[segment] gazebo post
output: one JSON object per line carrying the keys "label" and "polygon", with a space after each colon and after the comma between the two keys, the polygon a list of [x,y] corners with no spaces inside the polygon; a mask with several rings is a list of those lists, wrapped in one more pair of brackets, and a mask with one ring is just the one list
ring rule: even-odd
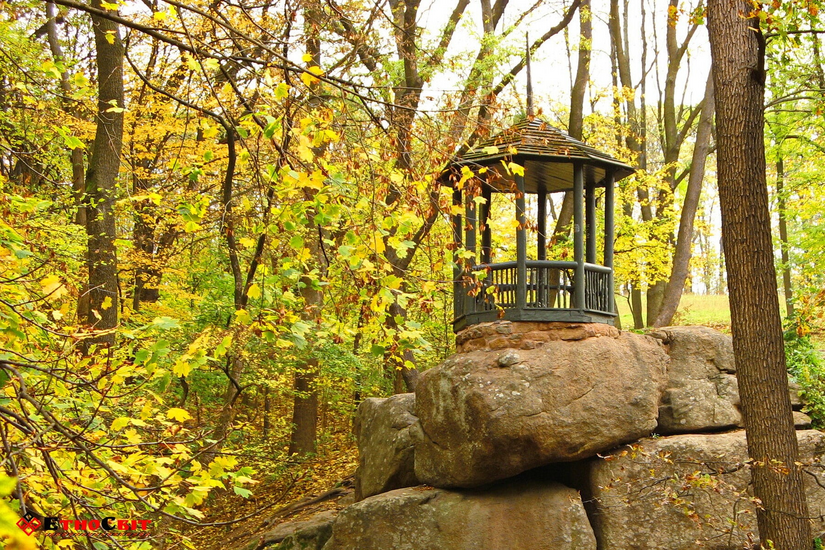
{"label": "gazebo post", "polygon": [[604,255],[604,266],[610,268],[610,272],[608,278],[608,313],[615,313],[614,308],[614,284],[613,259],[614,253],[614,174],[611,170],[605,177],[606,182],[605,189],[605,232]]}
{"label": "gazebo post", "polygon": [[[546,260],[547,252],[546,248],[547,238],[546,234],[547,216],[546,212],[547,198],[546,188],[542,184],[537,191],[537,199],[538,203],[537,208],[538,223],[537,248],[537,260],[542,261]],[[549,294],[547,286],[547,271],[543,268],[539,268],[537,272],[536,305],[540,307],[549,307]]]}
{"label": "gazebo post", "polygon": [[574,178],[574,256],[577,262],[575,273],[574,293],[575,308],[581,310],[585,308],[585,279],[583,229],[583,166],[581,162],[575,162],[573,168]]}
{"label": "gazebo post", "polygon": [[596,219],[595,196],[595,183],[591,181],[586,183],[585,192],[585,200],[586,208],[585,213],[586,225],[586,263],[596,264]]}
{"label": "gazebo post", "polygon": [[515,178],[517,189],[515,202],[516,206],[516,217],[518,224],[516,235],[517,249],[516,310],[523,311],[526,307],[527,270],[526,267],[527,243],[525,211],[525,184],[524,177],[516,174]]}
{"label": "gazebo post", "polygon": [[464,314],[463,301],[457,297],[462,296],[462,276],[464,269],[460,255],[463,240],[462,217],[459,209],[463,206],[462,199],[462,194],[460,189],[454,188],[452,202],[454,207],[459,207],[454,209],[452,219],[454,248],[453,257],[454,265],[453,270],[454,292],[454,311],[456,320]]}
{"label": "gazebo post", "polygon": [[537,247],[537,260],[546,260],[546,244],[547,240],[546,231],[546,212],[547,194],[545,189],[543,186],[538,189],[537,198],[538,203],[537,208],[538,224]]}
{"label": "gazebo post", "polygon": [[485,200],[481,212],[482,241],[481,250],[481,264],[487,264],[491,263],[491,229],[489,223],[489,214],[491,206],[492,190],[490,186],[486,183],[482,183],[482,196]]}
{"label": "gazebo post", "polygon": [[[472,252],[472,256],[469,259],[465,258],[464,261],[468,267],[468,275],[472,273],[469,269],[477,264],[476,238],[477,218],[477,212],[472,194],[468,192],[465,198],[465,211],[466,221],[465,244],[465,249]],[[474,311],[473,305],[475,298],[470,292],[470,288],[466,288],[465,293],[464,310],[465,314]]]}

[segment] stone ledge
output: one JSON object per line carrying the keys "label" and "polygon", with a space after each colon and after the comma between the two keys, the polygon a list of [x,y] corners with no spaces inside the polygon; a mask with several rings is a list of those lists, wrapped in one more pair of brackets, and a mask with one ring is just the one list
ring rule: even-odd
{"label": "stone ledge", "polygon": [[471,326],[463,330],[456,335],[456,349],[458,353],[465,353],[479,350],[498,350],[508,348],[529,350],[534,349],[550,341],[577,341],[595,337],[604,337],[619,338],[620,331],[613,326],[599,323],[537,322],[524,322],[496,321]]}

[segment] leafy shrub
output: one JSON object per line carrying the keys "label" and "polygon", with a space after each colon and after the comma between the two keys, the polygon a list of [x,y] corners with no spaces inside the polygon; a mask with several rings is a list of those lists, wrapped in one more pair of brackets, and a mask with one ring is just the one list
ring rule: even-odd
{"label": "leafy shrub", "polygon": [[806,404],[805,410],[812,418],[815,426],[819,428],[825,427],[825,362],[811,340],[810,333],[807,323],[797,316],[787,318],[784,334],[787,367],[794,380],[799,383],[802,389],[802,396]]}

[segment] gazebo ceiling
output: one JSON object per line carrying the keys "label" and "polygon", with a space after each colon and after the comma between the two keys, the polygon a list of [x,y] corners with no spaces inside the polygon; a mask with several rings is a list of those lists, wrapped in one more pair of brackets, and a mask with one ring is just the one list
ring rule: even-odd
{"label": "gazebo ceiling", "polygon": [[537,118],[524,120],[493,137],[484,140],[463,156],[454,159],[449,170],[442,175],[442,181],[450,186],[461,176],[453,170],[463,167],[487,167],[494,174],[486,180],[495,190],[508,192],[515,189],[514,175],[508,174],[501,161],[517,163],[524,167],[525,192],[536,193],[542,188],[548,192],[573,190],[574,164],[581,163],[584,167],[584,182],[603,187],[606,173],[613,171],[615,182],[630,175],[636,171],[630,166],[575,139],[558,129]]}

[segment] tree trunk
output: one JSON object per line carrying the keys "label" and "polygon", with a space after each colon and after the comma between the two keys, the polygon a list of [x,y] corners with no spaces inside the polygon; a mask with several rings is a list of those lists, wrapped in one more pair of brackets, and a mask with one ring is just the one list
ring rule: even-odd
{"label": "tree trunk", "polygon": [[[118,321],[118,296],[116,251],[114,246],[115,224],[113,209],[116,179],[118,175],[123,135],[123,116],[124,100],[123,77],[123,48],[119,33],[119,25],[107,19],[92,14],[98,79],[98,122],[86,179],[86,192],[84,198],[87,216],[88,252],[88,292],[89,308],[86,323],[101,333],[90,341],[110,345],[115,341],[114,329]],[[92,0],[92,6],[101,10],[101,0]]]}
{"label": "tree trunk", "polygon": [[705,164],[709,151],[715,105],[714,100],[712,75],[708,75],[702,113],[698,124],[696,141],[691,164],[691,170],[687,186],[687,190],[681,214],[679,228],[671,275],[662,302],[661,310],[653,325],[657,328],[671,324],[677,309],[688,276],[693,238],[694,219],[698,208],[705,169]]}
{"label": "tree trunk", "polygon": [[[289,454],[304,455],[315,451],[318,419],[318,397],[315,383],[319,368],[318,359],[312,356],[313,352],[310,348],[308,359],[294,372],[293,387],[294,392],[292,426],[290,437]],[[319,26],[323,14],[317,0],[313,0],[306,5],[304,13],[305,17],[306,47],[307,53],[311,55],[310,66],[321,66],[321,48],[319,34]],[[303,280],[304,286],[300,291],[305,303],[305,309],[301,316],[306,322],[314,324],[319,322],[323,305],[323,294],[318,287],[314,288],[312,278],[306,277]],[[322,275],[326,274],[326,266],[321,248],[322,228],[316,225],[312,216],[308,216],[308,228],[310,236],[307,242],[307,246],[316,262]],[[315,93],[308,101],[310,108],[319,106],[321,100]],[[324,150],[315,150],[316,157],[322,155]],[[316,92],[317,81],[310,90]],[[314,197],[308,196],[308,201]]]}
{"label": "tree trunk", "polygon": [[303,455],[316,451],[316,437],[318,414],[318,403],[317,390],[315,386],[315,380],[317,376],[318,364],[317,359],[310,359],[305,362],[305,367],[296,371],[294,379],[294,387],[295,393],[292,422],[293,426],[288,453]]}
{"label": "tree trunk", "polygon": [[789,244],[786,215],[787,217],[786,200],[784,186],[784,160],[780,157],[776,163],[777,180],[776,181],[777,205],[779,221],[778,226],[780,238],[780,248],[782,264],[783,284],[783,288],[786,305],[786,315],[791,318],[794,314],[793,291],[791,277],[791,271],[789,253]]}
{"label": "tree trunk", "polygon": [[801,469],[797,466],[798,447],[790,403],[771,237],[765,165],[763,104],[764,100],[764,40],[757,17],[746,17],[754,9],[748,0],[710,0],[708,4],[708,22],[717,110],[717,164],[723,240],[730,296],[733,342],[742,407],[752,471],[754,495],[761,500],[757,515],[760,538],[765,548],[770,540],[777,550],[811,550],[812,539]]}

